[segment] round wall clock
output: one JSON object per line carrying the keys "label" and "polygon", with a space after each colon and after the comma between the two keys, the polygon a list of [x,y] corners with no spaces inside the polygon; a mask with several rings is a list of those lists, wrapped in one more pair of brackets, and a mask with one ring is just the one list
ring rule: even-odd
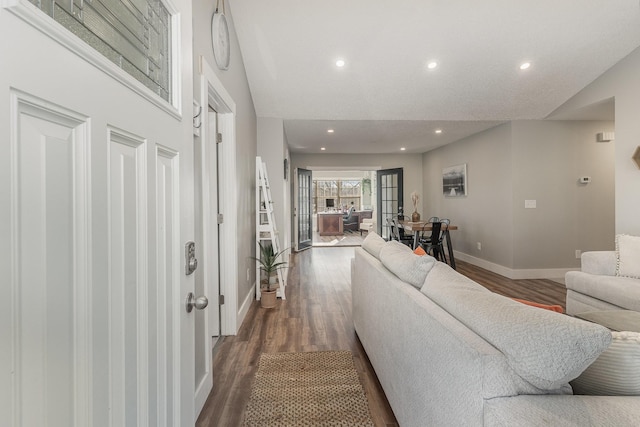
{"label": "round wall clock", "polygon": [[211,32],[214,57],[218,68],[222,70],[228,70],[230,59],[230,53],[229,34],[227,22],[225,16],[216,9],[213,15],[211,25]]}

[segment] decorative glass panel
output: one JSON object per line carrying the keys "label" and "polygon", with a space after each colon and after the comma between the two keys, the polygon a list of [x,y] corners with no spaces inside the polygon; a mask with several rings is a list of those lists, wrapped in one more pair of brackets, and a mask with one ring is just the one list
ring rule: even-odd
{"label": "decorative glass panel", "polygon": [[171,15],[161,0],[29,0],[29,1],[144,85],[165,100],[171,103],[172,98],[171,75],[172,54],[171,49]]}

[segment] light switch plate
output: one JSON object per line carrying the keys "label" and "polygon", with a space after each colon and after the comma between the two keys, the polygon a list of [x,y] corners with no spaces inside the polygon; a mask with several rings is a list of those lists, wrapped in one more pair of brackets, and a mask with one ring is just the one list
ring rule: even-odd
{"label": "light switch plate", "polygon": [[530,209],[535,209],[537,204],[537,201],[535,200],[525,200],[525,208]]}

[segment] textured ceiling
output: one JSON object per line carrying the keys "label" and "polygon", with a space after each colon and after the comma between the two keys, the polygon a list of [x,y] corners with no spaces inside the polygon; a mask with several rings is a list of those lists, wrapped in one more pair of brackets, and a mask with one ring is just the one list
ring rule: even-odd
{"label": "textured ceiling", "polygon": [[[236,29],[257,116],[284,118],[287,138],[293,152],[320,152],[321,146],[334,153],[397,153],[402,145],[410,152],[423,152],[510,120],[544,118],[613,65],[640,45],[640,6],[638,0],[498,0],[471,1],[421,0],[334,0],[312,1],[288,0],[227,0]],[[346,67],[339,68],[334,65],[337,58],[346,60]],[[531,67],[523,72],[518,66],[525,61],[531,62]],[[440,65],[431,71],[425,67],[432,60]],[[326,134],[327,127],[335,128],[335,134]],[[441,135],[433,134],[435,128],[444,129]]]}

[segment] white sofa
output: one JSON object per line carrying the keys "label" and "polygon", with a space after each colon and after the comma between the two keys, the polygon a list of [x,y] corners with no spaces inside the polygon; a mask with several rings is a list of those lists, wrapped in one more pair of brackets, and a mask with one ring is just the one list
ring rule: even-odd
{"label": "white sofa", "polygon": [[362,248],[356,248],[352,268],[352,298],[354,327],[400,424],[404,427],[445,426],[640,426],[640,397],[574,396],[568,382],[581,373],[611,342],[611,332],[604,327],[568,316],[528,306],[495,294],[430,257],[417,257],[407,247],[396,242],[385,242],[374,233],[369,233]]}
{"label": "white sofa", "polygon": [[640,311],[640,279],[616,276],[616,266],[617,260],[615,251],[593,251],[581,253],[581,271],[572,271],[565,274],[565,285],[567,289],[566,306],[566,313],[572,315],[589,311],[623,309]]}

